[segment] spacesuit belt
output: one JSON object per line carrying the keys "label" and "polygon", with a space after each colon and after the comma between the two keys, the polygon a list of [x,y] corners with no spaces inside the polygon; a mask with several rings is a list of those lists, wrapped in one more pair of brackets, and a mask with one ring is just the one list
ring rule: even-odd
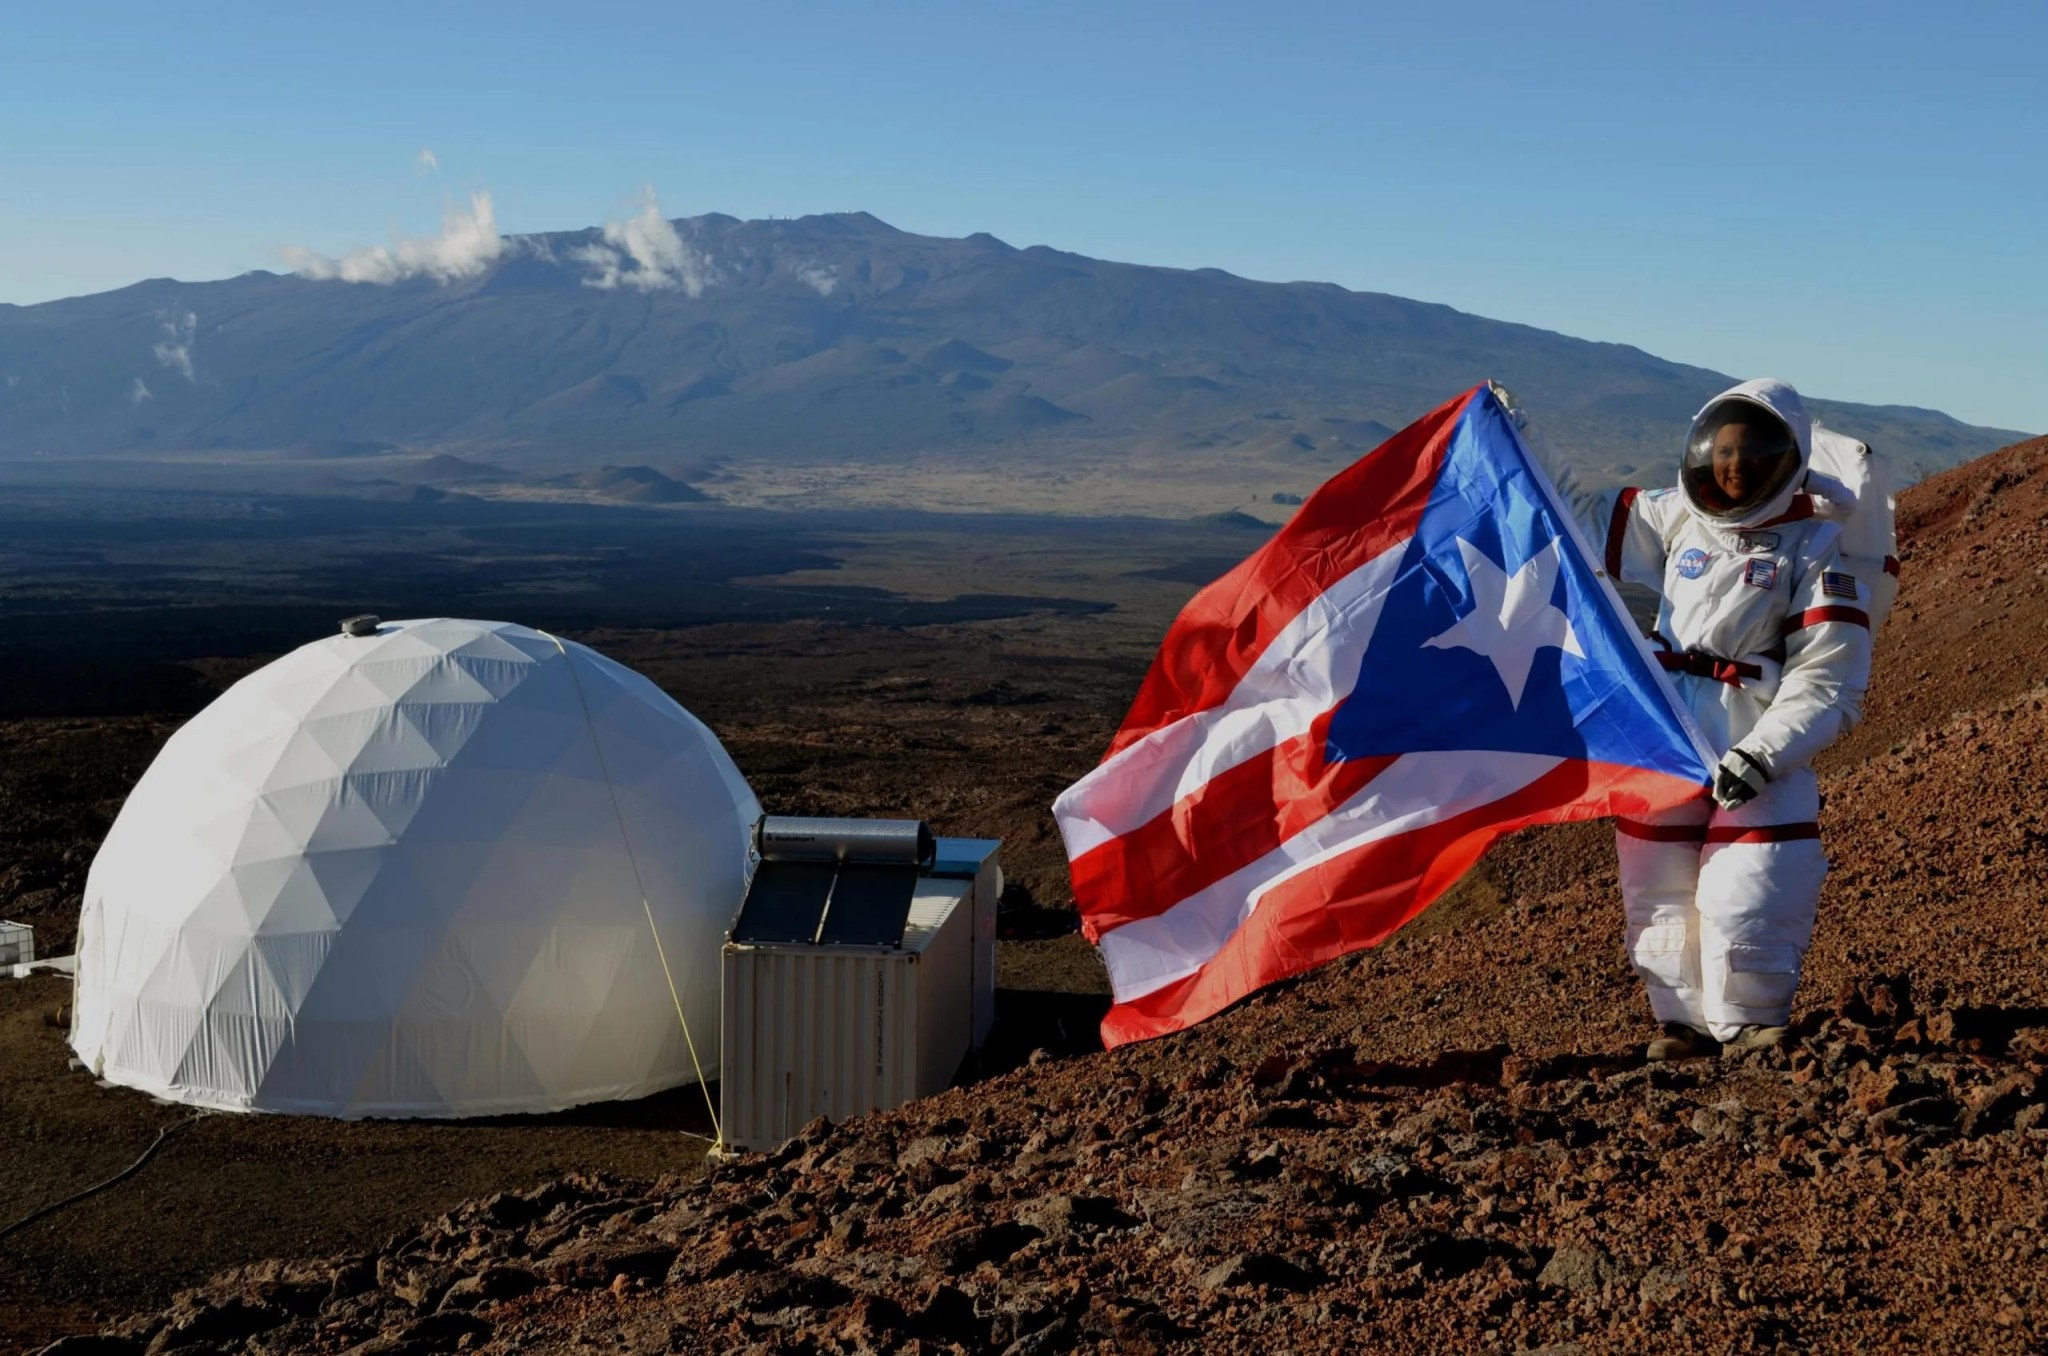
{"label": "spacesuit belt", "polygon": [[1697,651],[1690,650],[1682,652],[1655,651],[1657,660],[1666,671],[1687,673],[1696,676],[1710,678],[1739,688],[1743,678],[1758,679],[1764,674],[1761,666],[1747,662],[1723,659]]}

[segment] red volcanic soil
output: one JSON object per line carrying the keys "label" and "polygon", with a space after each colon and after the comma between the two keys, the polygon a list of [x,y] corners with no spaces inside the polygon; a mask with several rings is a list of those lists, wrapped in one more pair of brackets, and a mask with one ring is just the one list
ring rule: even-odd
{"label": "red volcanic soil", "polygon": [[[1444,903],[1387,945],[1265,992],[1193,1031],[1103,1055],[1037,1054],[1009,1071],[893,1112],[812,1128],[784,1149],[654,1181],[589,1171],[469,1203],[325,1259],[241,1267],[75,1351],[1126,1351],[2038,1351],[2048,1345],[2048,984],[2039,961],[2048,909],[2048,704],[2039,639],[2048,620],[2048,439],[2014,447],[1913,489],[1902,504],[1902,597],[1883,638],[1865,724],[1824,760],[1824,823],[1834,861],[1791,1043],[1782,1051],[1650,1069],[1638,1055],[1649,1017],[1623,953],[1612,847],[1597,825],[1531,832],[1503,845]],[[1098,750],[1136,676],[1122,666],[1089,676],[993,645],[964,682],[1005,681],[1044,700],[990,703],[943,732],[981,779],[950,781],[963,829],[980,821],[1017,839],[1040,902],[1057,902],[1041,824],[1051,791]],[[875,811],[922,793],[858,757],[822,770],[787,741],[770,786],[821,783]],[[877,675],[873,703],[924,699]],[[1073,939],[1032,944],[1071,957]]]}
{"label": "red volcanic soil", "polygon": [[1843,767],[1869,757],[1910,734],[1944,724],[1954,713],[1994,706],[2048,682],[2048,647],[2042,625],[2048,614],[2048,437],[2022,443],[1930,479],[1901,496],[1898,519],[1902,571],[1899,601],[1881,638],[1864,723],[1828,753],[1828,766]]}

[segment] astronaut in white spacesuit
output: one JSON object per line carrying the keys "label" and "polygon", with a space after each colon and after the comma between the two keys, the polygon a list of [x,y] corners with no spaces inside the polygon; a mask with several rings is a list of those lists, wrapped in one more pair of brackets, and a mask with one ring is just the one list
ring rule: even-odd
{"label": "astronaut in white spacesuit", "polygon": [[1587,493],[1537,438],[1530,440],[1614,580],[1652,587],[1662,597],[1652,644],[1708,742],[1722,754],[1711,796],[1643,819],[1616,822],[1629,951],[1664,1033],[1645,1052],[1653,1061],[1782,1042],[1827,867],[1818,829],[1819,794],[1811,760],[1859,719],[1870,670],[1872,581],[1862,560],[1845,560],[1828,503],[1805,488],[1814,432],[1800,395],[1786,382],[1765,378],[1743,383],[1708,402],[1692,424],[1675,487]]}

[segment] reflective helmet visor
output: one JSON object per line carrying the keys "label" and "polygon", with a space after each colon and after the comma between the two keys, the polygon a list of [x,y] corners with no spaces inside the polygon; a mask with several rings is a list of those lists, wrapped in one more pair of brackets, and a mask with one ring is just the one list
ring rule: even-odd
{"label": "reflective helmet visor", "polygon": [[1695,426],[1685,453],[1681,476],[1688,498],[1697,509],[1715,518],[1738,520],[1776,497],[1797,473],[1801,461],[1792,432],[1782,420],[1759,405],[1744,401],[1728,401],[1708,412]]}

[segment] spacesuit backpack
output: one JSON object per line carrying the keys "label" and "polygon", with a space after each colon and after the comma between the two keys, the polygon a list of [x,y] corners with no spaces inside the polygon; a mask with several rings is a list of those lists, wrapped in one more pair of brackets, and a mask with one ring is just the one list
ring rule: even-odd
{"label": "spacesuit backpack", "polygon": [[1841,524],[1840,548],[1846,566],[1856,575],[1871,581],[1869,612],[1870,631],[1874,640],[1896,598],[1900,565],[1897,555],[1894,485],[1889,465],[1863,442],[1815,423],[1812,428],[1812,453],[1805,487],[1827,506],[1818,515]]}

